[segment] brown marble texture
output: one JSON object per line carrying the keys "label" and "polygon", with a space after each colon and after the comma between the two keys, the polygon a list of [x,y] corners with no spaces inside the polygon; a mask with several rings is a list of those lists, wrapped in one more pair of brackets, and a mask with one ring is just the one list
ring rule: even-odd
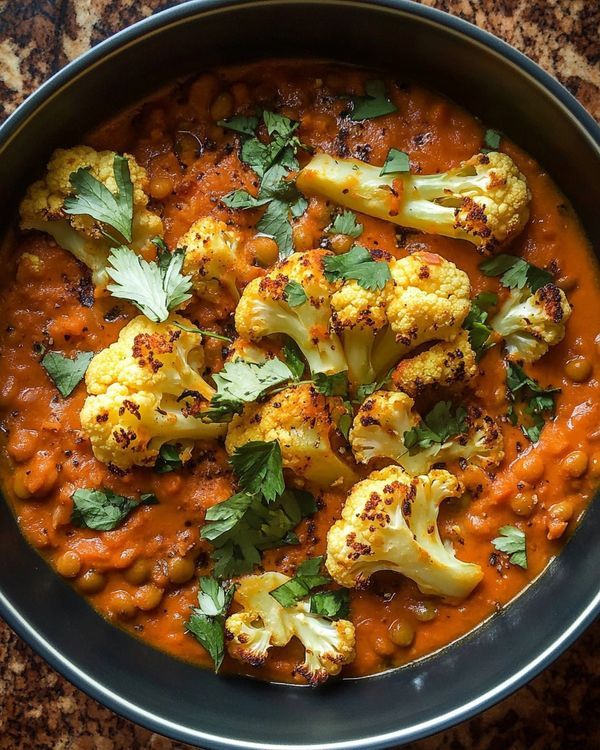
{"label": "brown marble texture", "polygon": [[[596,624],[562,657],[531,684],[483,714],[451,730],[410,746],[412,750],[598,750],[600,746],[600,623]],[[50,668],[0,621],[0,750],[184,750],[186,746],[155,735],[117,716],[82,694]],[[177,3],[151,0],[0,0],[0,121],[34,89],[60,67],[112,33],[148,15]],[[596,118],[600,120],[600,0],[424,0],[425,4],[444,9],[500,36],[530,56],[567,86]]]}

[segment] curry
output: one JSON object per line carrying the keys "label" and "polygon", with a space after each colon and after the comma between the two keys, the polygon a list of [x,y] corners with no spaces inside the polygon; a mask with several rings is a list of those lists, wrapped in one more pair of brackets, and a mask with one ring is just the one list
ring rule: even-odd
{"label": "curry", "polygon": [[[375,81],[372,73],[328,64],[268,62],[237,68],[223,68],[180,83],[123,113],[84,139],[89,149],[129,154],[143,170],[147,205],[166,248],[188,247],[181,272],[201,288],[169,313],[171,341],[201,340],[203,360],[197,368],[209,392],[170,399],[167,411],[186,405],[182,418],[199,422],[218,380],[212,380],[243,346],[229,342],[241,336],[267,351],[272,364],[290,341],[287,336],[255,334],[261,321],[246,325],[241,313],[250,289],[290,299],[290,279],[300,286],[300,305],[311,304],[312,294],[289,264],[297,253],[336,269],[332,260],[355,251],[358,267],[388,264],[391,276],[371,281],[370,296],[400,281],[398,262],[415,257],[424,269],[449,262],[471,282],[462,317],[447,324],[466,340],[474,328],[485,333],[472,373],[438,385],[426,380],[405,388],[404,354],[379,389],[369,382],[358,398],[356,385],[315,391],[315,368],[301,363],[295,389],[307,395],[293,429],[315,409],[314,422],[330,403],[331,447],[353,478],[317,484],[289,458],[283,440],[268,455],[282,457],[286,486],[311,493],[314,512],[303,513],[289,540],[263,546],[258,563],[219,578],[236,582],[261,569],[284,575],[273,580],[278,586],[297,576],[301,563],[321,557],[322,591],[350,591],[344,617],[324,619],[353,625],[353,646],[325,673],[359,677],[403,665],[457,640],[506,605],[546,568],[580,520],[600,478],[599,328],[597,267],[575,213],[546,171],[514,144],[447,99],[412,83],[387,78]],[[29,543],[102,615],[153,646],[208,668],[214,660],[187,624],[198,603],[199,576],[212,577],[215,570],[215,544],[201,532],[213,508],[240,492],[240,468],[229,456],[264,436],[256,427],[267,424],[266,408],[285,409],[288,383],[242,406],[197,439],[173,441],[175,456],[164,453],[127,466],[100,457],[97,433],[83,425],[84,413],[105,397],[97,358],[141,312],[124,294],[111,294],[79,259],[48,232],[25,227],[5,250],[0,341],[0,404],[3,433],[1,477],[3,490]],[[365,421],[365,403],[375,413],[379,392],[402,394],[392,405],[394,419],[406,403],[423,417],[442,402],[446,422],[456,420],[459,426],[438,440],[417,418],[406,424],[418,448],[441,450],[480,417],[459,405],[476,403],[495,427],[500,460],[473,461],[450,453],[448,460],[431,460],[424,471],[450,473],[457,484],[439,507],[438,532],[459,560],[478,567],[477,581],[467,596],[440,595],[420,579],[384,562],[366,574],[335,573],[346,565],[328,543],[341,520],[343,508],[378,471],[406,498],[416,479],[401,469],[413,454],[405,442],[396,461],[380,451],[363,462],[351,456],[362,427],[379,427],[384,417]],[[508,156],[531,196],[517,232],[494,246],[471,209],[474,240],[402,225],[402,207],[411,197],[409,180],[449,172],[479,154],[478,170],[494,159],[489,150]],[[542,273],[544,294],[554,299],[554,324],[565,328],[538,358],[513,354],[493,323],[508,298],[531,285],[530,268]],[[263,658],[247,658],[243,637],[227,624],[223,630],[224,669],[278,681],[320,682],[324,676],[300,667],[307,647],[300,637],[272,640]],[[235,265],[213,284],[189,266],[193,224],[205,216],[222,223],[222,232],[236,232]],[[360,181],[335,200],[319,180],[335,182],[339,164],[382,166],[391,160],[389,195],[396,207],[386,219],[360,208]],[[74,493],[104,489],[139,502],[114,526],[103,530],[74,519]],[[82,352],[97,355],[66,397],[58,389],[48,352],[72,361]],[[277,167],[285,185],[268,197],[264,173],[248,155],[250,139],[267,145],[283,138],[269,168]],[[522,279],[511,287],[507,277],[487,263],[501,255],[523,259]],[[243,587],[223,590],[234,614],[243,611],[250,595]],[[456,339],[434,331],[410,352],[421,357],[439,338],[454,347]],[[119,239],[149,264],[157,257],[157,245],[145,240],[135,246]],[[328,154],[335,164],[323,176],[309,170],[317,154]],[[226,616],[212,593],[216,609],[199,613],[202,621],[222,626]],[[351,296],[358,298],[366,288],[344,269],[333,284],[355,283]],[[294,123],[293,134],[281,135],[281,120],[260,122],[263,110]],[[264,213],[280,211],[273,232],[258,226]],[[477,326],[469,327],[467,308],[482,299]],[[287,292],[276,291],[276,268],[284,268]],[[345,342],[343,322],[322,334]],[[263,485],[252,496],[268,493],[269,477],[255,464]],[[529,378],[507,390],[507,366],[512,374]],[[249,204],[240,208],[222,197],[236,193]],[[113,379],[130,366],[117,357]],[[294,253],[276,265],[286,243]],[[353,423],[349,431],[340,424],[344,412]],[[95,410],[96,429],[105,417]],[[371,553],[356,550],[355,561]]]}

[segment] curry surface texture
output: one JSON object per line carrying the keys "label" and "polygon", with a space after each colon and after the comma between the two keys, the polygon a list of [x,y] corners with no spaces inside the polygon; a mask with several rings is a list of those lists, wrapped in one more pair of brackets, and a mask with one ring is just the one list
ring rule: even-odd
{"label": "curry surface texture", "polygon": [[[197,597],[197,574],[209,573],[209,545],[198,536],[207,508],[232,495],[233,482],[222,442],[197,446],[193,460],[181,470],[163,475],[141,467],[120,475],[95,459],[80,429],[79,413],[87,393],[81,383],[70,398],[62,399],[40,363],[41,348],[50,346],[69,355],[81,350],[96,352],[114,342],[125,323],[137,314],[132,306],[108,296],[94,296],[87,270],[43,233],[21,234],[4,257],[5,271],[0,303],[0,403],[3,431],[1,482],[26,538],[100,613],[160,649],[202,665],[211,665],[205,651],[183,626]],[[424,656],[465,634],[505,604],[542,572],[579,520],[600,478],[599,315],[597,267],[573,211],[542,166],[505,139],[502,145],[527,178],[532,194],[530,221],[509,249],[533,264],[550,269],[574,307],[564,340],[527,371],[542,383],[562,387],[554,420],[547,423],[534,446],[506,418],[504,371],[499,345],[484,355],[475,387],[476,398],[503,427],[506,457],[493,476],[472,466],[456,470],[468,490],[461,500],[446,500],[439,515],[441,536],[452,541],[461,559],[480,564],[485,577],[468,599],[458,604],[423,596],[412,582],[395,574],[377,574],[365,590],[351,592],[351,618],[356,627],[357,658],[342,671],[347,677],[374,673]],[[334,155],[355,157],[381,166],[391,146],[408,152],[413,170],[424,174],[447,170],[480,151],[485,128],[477,119],[441,96],[412,84],[385,80],[397,113],[362,122],[348,122],[342,93],[361,91],[368,74],[354,69],[305,63],[265,63],[208,73],[163,92],[109,122],[86,139],[88,146],[130,153],[149,171],[151,207],[163,217],[166,242],[171,248],[198,217],[211,215],[237,225],[245,239],[239,256],[240,276],[245,283],[265,272],[251,260],[276,261],[274,241],[254,235],[260,210],[234,211],[223,206],[218,199],[235,188],[253,189],[255,175],[239,160],[236,135],[215,123],[251,107],[271,109],[301,122],[298,133],[303,143]],[[498,290],[498,279],[484,277],[478,269],[481,257],[468,242],[400,230],[391,223],[359,215],[364,228],[360,243],[401,257],[418,250],[438,253],[469,273],[473,293]],[[73,490],[105,486],[124,495],[153,491],[160,504],[140,508],[117,530],[98,532],[70,525]],[[272,550],[264,555],[264,568],[291,574],[300,560],[325,553],[327,530],[340,513],[346,493],[334,490],[319,493],[319,511],[297,529],[301,544]],[[293,639],[285,648],[273,648],[264,666],[253,668],[226,657],[224,669],[254,674],[269,680],[304,681],[291,669],[302,657],[302,646]],[[333,208],[324,200],[311,197],[306,213],[294,222],[293,237],[296,251],[320,247]],[[529,566],[525,571],[494,552],[490,540],[501,526],[525,523]],[[232,334],[233,302],[219,293],[213,299],[193,302],[190,316],[199,326]],[[223,342],[207,339],[206,364],[212,372],[223,366]],[[398,645],[398,622],[407,623],[416,635],[409,646]],[[310,157],[298,152],[302,164]]]}

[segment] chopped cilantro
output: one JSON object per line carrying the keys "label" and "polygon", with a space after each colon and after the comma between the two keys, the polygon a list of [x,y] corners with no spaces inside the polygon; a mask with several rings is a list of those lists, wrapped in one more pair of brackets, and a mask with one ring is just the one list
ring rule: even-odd
{"label": "chopped cilantro", "polygon": [[235,585],[223,586],[213,577],[199,577],[198,607],[193,608],[189,619],[185,624],[185,629],[194,636],[207,651],[213,660],[215,672],[219,670],[223,660],[225,651],[225,619],[231,604],[236,587]]}
{"label": "chopped cilantro", "polygon": [[275,547],[298,543],[298,539],[293,531],[303,518],[314,513],[317,508],[313,497],[309,493],[296,490],[287,490],[273,503],[268,505],[258,496],[242,492],[208,509],[206,515],[206,522],[201,531],[201,537],[211,542],[213,546],[212,557],[215,563],[214,574],[217,578],[226,578],[250,572],[260,561],[262,551]]}
{"label": "chopped cilantro", "polygon": [[468,331],[469,337],[469,341],[476,355],[477,361],[481,359],[484,353],[495,344],[489,340],[494,330],[487,323],[489,315],[489,309],[498,304],[498,298],[496,294],[488,292],[483,292],[476,296],[471,303],[471,308],[463,324],[463,328]]}
{"label": "chopped cilantro", "polygon": [[345,619],[349,617],[350,613],[350,593],[348,589],[338,589],[334,590],[316,592],[311,595],[310,602],[310,612],[333,620],[338,619]]}
{"label": "chopped cilantro", "polygon": [[73,505],[71,515],[71,522],[74,526],[101,531],[109,531],[117,528],[126,517],[136,508],[140,505],[150,505],[159,503],[156,496],[150,493],[144,494],[137,500],[117,494],[109,489],[79,489],[74,492],[72,496]]}
{"label": "chopped cilantro", "polygon": [[464,433],[466,429],[466,411],[462,406],[453,411],[451,402],[441,401],[435,404],[419,425],[404,433],[404,446],[412,452],[422,448],[428,448],[435,444],[441,445],[451,438]]}
{"label": "chopped cilantro", "polygon": [[282,606],[288,608],[293,606],[300,600],[307,596],[313,589],[331,582],[330,578],[320,573],[325,558],[321,556],[305,560],[299,565],[294,576],[290,580],[269,592],[272,597]]}
{"label": "chopped cilantro", "polygon": [[500,254],[480,263],[479,268],[485,276],[501,276],[500,281],[504,287],[521,289],[528,285],[533,292],[552,281],[553,277],[548,271],[539,268],[518,257],[506,254]]}
{"label": "chopped cilantro", "polygon": [[177,446],[166,443],[160,447],[158,456],[155,463],[154,471],[158,473],[169,473],[182,468],[183,464]]}
{"label": "chopped cilantro", "polygon": [[302,354],[297,344],[291,338],[283,348],[282,352],[284,360],[290,371],[294,381],[299,381],[304,373],[305,367],[305,362]]}
{"label": "chopped cilantro", "polygon": [[326,278],[330,281],[343,280],[356,280],[359,285],[367,290],[382,290],[391,277],[388,262],[380,262],[373,260],[369,251],[361,245],[355,244],[349,251],[341,255],[324,257],[324,270]]}
{"label": "chopped cilantro", "polygon": [[[129,243],[132,239],[133,205],[133,186],[130,175],[128,160],[124,157],[115,154],[113,162],[113,172],[118,191],[114,195],[105,185],[94,177],[88,168],[81,168],[70,175],[70,180],[74,193],[66,198],[63,205],[65,213],[73,215],[86,215],[115,230],[124,239]],[[121,241],[113,236],[104,228],[102,233],[116,245],[120,245]]]}
{"label": "chopped cilantro", "polygon": [[237,115],[224,120],[217,121],[218,126],[229,129],[242,135],[253,136],[258,126],[259,118],[255,116],[246,117],[246,116]]}
{"label": "chopped cilantro", "polygon": [[281,450],[278,441],[250,441],[236,449],[229,459],[240,485],[248,494],[261,494],[268,503],[274,502],[285,490],[285,486],[283,474]]}
{"label": "chopped cilantro", "polygon": [[327,396],[346,396],[348,391],[348,381],[347,370],[330,375],[319,373],[315,373],[314,378],[314,385],[317,391]]}
{"label": "chopped cilantro", "polygon": [[343,210],[342,213],[336,215],[330,225],[324,230],[329,234],[339,234],[348,236],[356,239],[363,233],[363,225],[358,222],[355,213],[349,210]]}
{"label": "chopped cilantro", "polygon": [[515,526],[507,525],[499,529],[500,536],[492,540],[493,546],[499,551],[507,554],[511,564],[527,569],[528,565],[526,547],[526,534]]}
{"label": "chopped cilantro", "polygon": [[484,141],[485,147],[481,149],[482,153],[488,153],[491,151],[497,151],[499,148],[502,135],[498,131],[491,129],[486,129],[484,136]]}
{"label": "chopped cilantro", "polygon": [[406,152],[393,148],[391,148],[388,153],[386,160],[380,172],[382,176],[387,174],[400,173],[406,173],[410,171],[410,160],[409,156]]}
{"label": "chopped cilantro", "polygon": [[[561,389],[553,386],[544,387],[526,374],[522,367],[509,361],[507,365],[506,381],[509,397],[511,401],[508,412],[508,416],[512,424],[516,425],[519,421],[519,417],[526,417],[525,423],[521,424],[522,431],[532,443],[538,442],[547,416],[552,416],[555,411],[555,399]],[[520,414],[517,413],[516,406],[518,404]]]}
{"label": "chopped cilantro", "polygon": [[66,398],[72,393],[84,377],[88,367],[94,355],[92,352],[78,352],[73,359],[70,358],[58,352],[52,351],[46,353],[41,361],[42,365],[62,396]]}
{"label": "chopped cilantro", "polygon": [[353,95],[349,97],[352,105],[351,120],[358,121],[372,119],[383,115],[390,114],[397,111],[397,107],[391,101],[386,91],[385,83],[381,80],[370,80],[365,83],[365,96]]}

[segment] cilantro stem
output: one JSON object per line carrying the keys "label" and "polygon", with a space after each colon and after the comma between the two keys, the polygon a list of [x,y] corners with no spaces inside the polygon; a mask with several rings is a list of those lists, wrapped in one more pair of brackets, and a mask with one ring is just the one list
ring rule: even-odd
{"label": "cilantro stem", "polygon": [[183,324],[177,322],[173,322],[173,325],[178,328],[187,332],[194,333],[213,338],[227,342],[232,343],[232,339],[223,335],[201,329],[191,326],[187,326]]}

